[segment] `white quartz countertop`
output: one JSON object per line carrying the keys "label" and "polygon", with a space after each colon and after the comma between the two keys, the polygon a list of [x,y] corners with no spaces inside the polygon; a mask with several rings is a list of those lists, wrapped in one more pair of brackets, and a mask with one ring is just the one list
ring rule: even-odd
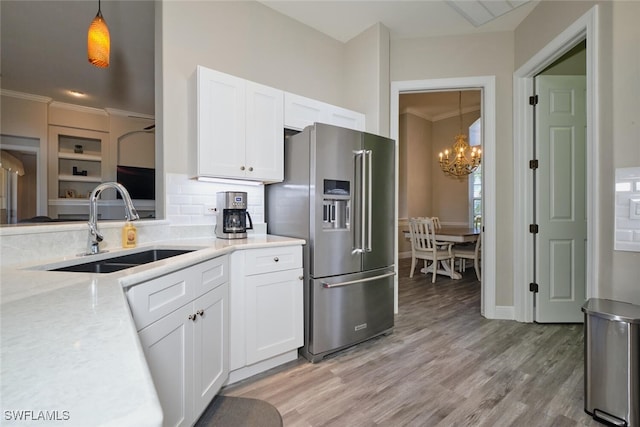
{"label": "white quartz countertop", "polygon": [[85,262],[100,258],[158,248],[183,248],[197,250],[186,254],[108,274],[46,271],[43,267],[60,267],[78,263],[78,257],[55,258],[5,267],[0,272],[1,410],[2,425],[39,426],[54,424],[68,426],[161,426],[162,412],[127,303],[124,288],[236,250],[304,244],[304,240],[268,235],[255,235],[246,239],[224,240],[210,238],[166,241],[127,250],[117,250],[81,259]]}

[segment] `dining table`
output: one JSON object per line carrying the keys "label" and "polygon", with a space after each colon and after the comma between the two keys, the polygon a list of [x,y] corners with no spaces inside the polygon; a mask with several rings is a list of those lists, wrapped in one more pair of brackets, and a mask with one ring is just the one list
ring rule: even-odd
{"label": "dining table", "polygon": [[[466,243],[471,243],[476,242],[481,231],[481,227],[469,227],[447,226],[443,226],[440,228],[436,229],[435,236],[437,242]],[[454,270],[452,271],[449,263],[443,261],[439,261],[439,265],[435,273],[448,276],[454,279],[460,279],[463,277]],[[420,271],[425,274],[433,272],[434,264],[433,262],[429,267],[420,269]],[[410,240],[410,234],[409,230],[403,230],[404,237]]]}

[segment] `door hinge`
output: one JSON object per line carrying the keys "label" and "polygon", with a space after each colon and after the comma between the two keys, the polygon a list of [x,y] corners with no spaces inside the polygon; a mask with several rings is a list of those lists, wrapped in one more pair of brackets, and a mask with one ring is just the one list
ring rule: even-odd
{"label": "door hinge", "polygon": [[530,160],[529,164],[529,168],[533,170],[538,169],[539,165],[537,158],[536,160]]}
{"label": "door hinge", "polygon": [[536,224],[530,224],[529,228],[529,232],[533,234],[537,234],[539,230],[538,225]]}
{"label": "door hinge", "polygon": [[529,97],[529,105],[531,105],[533,106],[538,104],[538,95],[534,95]]}
{"label": "door hinge", "polygon": [[534,293],[538,293],[539,289],[539,287],[537,283],[533,283],[533,282],[529,284],[529,291]]}

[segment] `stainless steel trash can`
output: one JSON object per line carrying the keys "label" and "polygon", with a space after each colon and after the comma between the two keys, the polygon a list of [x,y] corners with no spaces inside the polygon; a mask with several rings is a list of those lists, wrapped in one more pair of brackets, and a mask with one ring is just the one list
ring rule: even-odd
{"label": "stainless steel trash can", "polygon": [[585,319],[584,336],[585,354],[584,360],[585,412],[593,416],[594,420],[621,426],[640,427],[640,306],[606,299],[589,299],[582,307]]}

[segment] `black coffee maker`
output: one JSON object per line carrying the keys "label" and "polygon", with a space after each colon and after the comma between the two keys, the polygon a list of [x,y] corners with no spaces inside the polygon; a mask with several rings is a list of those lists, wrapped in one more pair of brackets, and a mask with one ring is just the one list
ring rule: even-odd
{"label": "black coffee maker", "polygon": [[[253,229],[251,217],[247,210],[247,192],[217,192],[217,220],[215,229],[216,237],[224,239],[241,239],[247,237],[247,230]],[[247,219],[249,224],[247,227]]]}

